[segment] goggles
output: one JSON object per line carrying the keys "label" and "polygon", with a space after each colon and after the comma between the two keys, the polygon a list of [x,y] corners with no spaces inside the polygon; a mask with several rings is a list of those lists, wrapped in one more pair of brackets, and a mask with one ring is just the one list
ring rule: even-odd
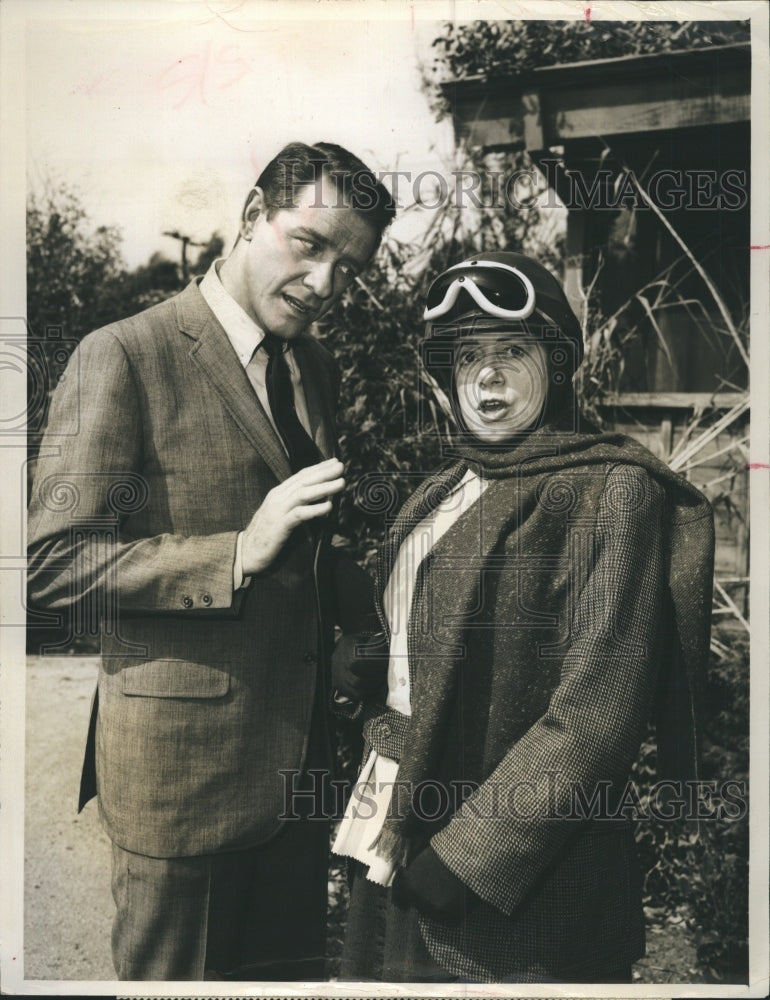
{"label": "goggles", "polygon": [[495,261],[476,260],[455,265],[437,278],[430,287],[423,316],[424,321],[431,321],[451,312],[462,292],[466,292],[483,312],[498,319],[519,320],[529,317],[535,310],[536,299],[534,286],[528,277],[516,267]]}

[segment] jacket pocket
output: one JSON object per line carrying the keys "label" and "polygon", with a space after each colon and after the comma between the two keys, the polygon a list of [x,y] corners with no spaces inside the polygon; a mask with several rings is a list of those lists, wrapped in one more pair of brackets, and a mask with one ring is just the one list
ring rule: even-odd
{"label": "jacket pocket", "polygon": [[188,698],[209,699],[222,697],[228,693],[230,685],[229,663],[206,664],[174,659],[146,661],[121,670],[123,694],[129,696],[164,698]]}

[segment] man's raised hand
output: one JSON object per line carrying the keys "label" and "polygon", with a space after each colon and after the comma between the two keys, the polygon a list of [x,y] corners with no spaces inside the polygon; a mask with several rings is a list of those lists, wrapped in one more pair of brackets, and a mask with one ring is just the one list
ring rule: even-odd
{"label": "man's raised hand", "polygon": [[275,487],[268,493],[243,534],[242,545],[242,570],[246,577],[266,570],[278,554],[292,532],[301,523],[327,515],[332,509],[331,497],[344,489],[343,464],[334,457],[301,470]]}

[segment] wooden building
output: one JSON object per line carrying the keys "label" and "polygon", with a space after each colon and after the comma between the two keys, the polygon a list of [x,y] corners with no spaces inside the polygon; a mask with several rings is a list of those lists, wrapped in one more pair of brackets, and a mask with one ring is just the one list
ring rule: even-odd
{"label": "wooden building", "polygon": [[444,84],[459,141],[485,152],[525,148],[559,201],[568,209],[565,287],[592,347],[611,342],[617,351],[614,377],[598,399],[605,422],[632,434],[706,491],[714,503],[717,517],[717,578],[741,607],[748,574],[748,364],[741,331],[747,328],[749,295],[750,55],[747,43],[543,67],[517,76],[487,80],[469,78]]}

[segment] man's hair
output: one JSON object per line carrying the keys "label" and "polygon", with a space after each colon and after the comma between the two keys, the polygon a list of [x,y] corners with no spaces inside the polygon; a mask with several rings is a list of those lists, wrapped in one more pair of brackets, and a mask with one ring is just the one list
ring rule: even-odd
{"label": "man's hair", "polygon": [[285,146],[266,166],[256,181],[256,186],[262,190],[268,219],[278,210],[295,208],[297,192],[308,185],[319,185],[324,175],[332,181],[337,195],[336,204],[348,206],[360,214],[376,229],[379,242],[386,228],[395,216],[395,205],[392,196],[375,175],[360,159],[339,145],[321,142],[310,145],[299,142],[292,142]]}

